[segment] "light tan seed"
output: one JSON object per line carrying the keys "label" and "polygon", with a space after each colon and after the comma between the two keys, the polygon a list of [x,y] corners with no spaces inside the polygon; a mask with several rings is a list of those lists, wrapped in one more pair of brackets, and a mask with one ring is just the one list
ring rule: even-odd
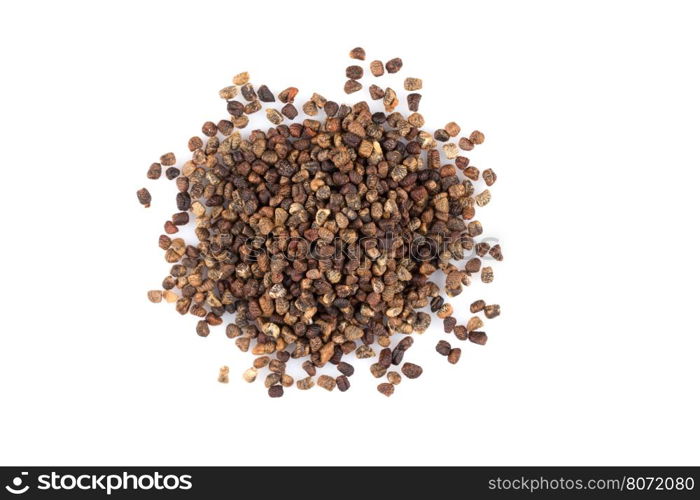
{"label": "light tan seed", "polygon": [[422,89],[422,79],[418,78],[407,77],[404,81],[404,89],[408,91],[413,91]]}
{"label": "light tan seed", "polygon": [[232,80],[235,85],[244,85],[248,83],[250,78],[248,72],[242,72],[234,76]]}

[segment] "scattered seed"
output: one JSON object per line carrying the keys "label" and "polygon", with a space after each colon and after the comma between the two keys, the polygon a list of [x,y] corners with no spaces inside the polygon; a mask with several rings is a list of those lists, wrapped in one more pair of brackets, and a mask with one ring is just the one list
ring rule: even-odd
{"label": "scattered seed", "polygon": [[274,95],[266,85],[262,85],[258,88],[257,95],[260,101],[265,102],[275,102],[275,98]]}
{"label": "scattered seed", "polygon": [[275,125],[277,125],[281,124],[284,120],[284,118],[280,112],[275,109],[270,109],[269,107],[266,111],[266,116],[269,121]]}
{"label": "scattered seed", "polygon": [[319,386],[327,390],[327,391],[331,391],[335,388],[336,384],[336,380],[332,377],[327,375],[320,375],[317,382]]}
{"label": "scattered seed", "polygon": [[160,178],[162,170],[161,165],[160,163],[152,163],[149,168],[147,172],[147,178],[150,179],[155,180]]}
{"label": "scattered seed", "polygon": [[364,60],[366,56],[365,51],[362,47],[355,47],[350,51],[349,56],[349,57],[353,59]]}
{"label": "scattered seed", "polygon": [[489,187],[493,185],[496,181],[497,177],[495,173],[492,169],[488,169],[483,171],[482,176],[485,182]]}
{"label": "scattered seed", "polygon": [[469,333],[469,340],[474,343],[480,345],[485,345],[487,341],[487,336],[485,332],[477,331],[473,331]]}
{"label": "scattered seed", "polygon": [[160,290],[152,290],[147,293],[149,301],[153,303],[159,303],[162,301],[163,295],[162,291]]}
{"label": "scattered seed", "polygon": [[296,384],[298,389],[302,390],[306,390],[310,389],[314,387],[315,383],[312,376],[310,376],[297,380]]}
{"label": "scattered seed", "polygon": [[269,397],[273,398],[277,398],[282,397],[284,393],[284,389],[283,386],[279,385],[273,385],[268,389],[268,393]]}
{"label": "scattered seed", "polygon": [[229,86],[222,88],[219,92],[219,96],[223,99],[228,100],[232,99],[236,97],[238,93],[238,88],[235,86]]}
{"label": "scattered seed", "polygon": [[484,307],[484,314],[486,318],[491,319],[492,319],[500,315],[500,305],[494,304],[492,305],[488,305]]}
{"label": "scattered seed", "polygon": [[362,89],[362,84],[359,82],[355,80],[347,80],[344,86],[344,90],[346,94],[350,94],[358,91]]}
{"label": "scattered seed", "polygon": [[459,360],[461,356],[461,349],[459,348],[454,348],[449,351],[447,358],[448,358],[448,362],[452,364],[456,364]]}
{"label": "scattered seed", "polygon": [[248,83],[249,79],[249,73],[247,72],[241,72],[233,77],[233,80],[232,80],[235,85],[243,85]]}
{"label": "scattered seed", "polygon": [[481,273],[481,278],[482,282],[487,283],[489,283],[493,282],[494,278],[493,268],[489,266],[487,266],[482,268]]}
{"label": "scattered seed", "polygon": [[470,135],[469,139],[473,144],[478,145],[483,143],[485,138],[484,134],[478,130],[474,130]]}
{"label": "scattered seed", "polygon": [[388,397],[392,395],[394,392],[394,384],[388,383],[382,383],[378,384],[377,389],[380,393]]}
{"label": "scattered seed", "polygon": [[229,383],[229,367],[227,366],[223,366],[219,369],[218,382],[223,383]]}
{"label": "scattered seed", "polygon": [[422,97],[422,95],[418,93],[412,93],[407,95],[407,101],[409,110],[413,112],[417,112],[419,109],[420,102]]}
{"label": "scattered seed", "polygon": [[350,383],[348,377],[344,375],[342,375],[335,378],[336,385],[339,390],[339,391],[343,392],[347,391],[350,387]]}
{"label": "scattered seed", "polygon": [[251,383],[255,381],[257,376],[257,369],[253,367],[251,367],[244,371],[243,376],[243,378],[246,382]]}
{"label": "scattered seed", "polygon": [[441,340],[437,343],[436,347],[436,351],[440,354],[444,356],[448,355],[451,349],[451,345],[447,341]]}
{"label": "scattered seed", "polygon": [[146,208],[150,207],[150,206],[152,199],[150,192],[145,188],[141,189],[137,191],[137,196],[139,203],[143,205]]}
{"label": "scattered seed", "polygon": [[383,75],[384,73],[384,66],[382,62],[383,61],[375,60],[370,63],[370,72],[371,72],[373,76],[378,77]]}
{"label": "scattered seed", "polygon": [[399,71],[403,65],[402,59],[397,57],[390,60],[386,62],[385,66],[388,73],[395,73]]}
{"label": "scattered seed", "polygon": [[461,129],[459,125],[457,123],[453,122],[449,122],[444,127],[449,136],[453,138],[460,134]]}
{"label": "scattered seed", "polygon": [[484,300],[478,300],[473,302],[470,306],[470,312],[475,314],[483,310],[484,310],[486,304]]}
{"label": "scattered seed", "polygon": [[176,157],[175,157],[174,153],[170,152],[165,154],[160,157],[160,163],[164,166],[171,166],[175,165],[176,161]]}
{"label": "scattered seed", "polygon": [[415,78],[409,77],[404,80],[404,89],[408,91],[413,91],[422,89],[422,80],[418,78]]}
{"label": "scattered seed", "polygon": [[364,73],[362,67],[357,65],[351,65],[346,68],[346,77],[351,80],[358,80],[362,78]]}
{"label": "scattered seed", "polygon": [[418,378],[422,374],[423,370],[420,366],[409,362],[405,362],[401,368],[402,373],[409,379],[413,379]]}
{"label": "scattered seed", "polygon": [[401,383],[402,376],[397,372],[395,371],[391,371],[387,373],[387,380],[393,385],[397,385]]}

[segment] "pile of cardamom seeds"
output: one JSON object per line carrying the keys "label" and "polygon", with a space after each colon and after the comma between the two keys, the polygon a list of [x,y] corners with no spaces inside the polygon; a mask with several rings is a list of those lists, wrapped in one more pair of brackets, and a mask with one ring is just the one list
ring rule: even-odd
{"label": "pile of cardamom seeds", "polygon": [[[299,107],[297,87],[283,88],[276,96],[267,85],[253,86],[247,72],[238,74],[218,95],[225,100],[226,118],[203,124],[200,134],[188,140],[191,157],[178,166],[174,153],[166,153],[146,170],[148,179],[166,178],[175,181],[177,212],[166,222],[158,243],[171,267],[160,288],[147,293],[151,302],[173,302],[178,313],[197,317],[196,333],[204,338],[218,324],[237,347],[257,357],[242,373],[247,383],[262,377],[270,397],[279,397],[295,383],[286,366],[298,358],[305,375],[295,380],[298,388],[348,391],[354,370],[347,358],[371,359],[370,373],[380,380],[377,391],[389,397],[404,377],[412,379],[422,375],[421,366],[403,360],[416,335],[425,332],[432,320],[427,308],[443,321],[444,331],[458,340],[483,345],[487,339],[479,313],[490,319],[500,315],[500,306],[476,299],[469,308],[474,316],[464,325],[458,325],[447,298],[459,296],[474,278],[488,284],[494,277],[493,267],[483,261],[502,261],[501,247],[482,240],[483,226],[476,218],[476,208],[489,204],[496,175],[491,169],[479,171],[464,154],[485,141],[479,130],[463,136],[459,125],[453,121],[432,132],[424,131],[425,120],[419,111],[423,81],[415,77],[404,78],[407,115],[395,90],[373,83],[367,88],[370,99],[342,105],[315,93]],[[363,89],[365,51],[358,47],[349,52],[353,62],[346,70],[345,94],[355,94]],[[372,79],[399,72],[404,64],[399,57],[385,62],[374,60],[368,64]],[[455,365],[462,351],[441,338],[435,350]],[[250,115],[264,109],[270,128],[245,132]],[[181,226],[193,224],[197,242],[177,237]],[[147,207],[154,203],[145,187],[137,192],[138,201]],[[315,373],[328,364],[335,365],[337,376]],[[446,275],[443,291],[431,278],[440,273]],[[221,367],[219,382],[229,382],[229,368]]]}

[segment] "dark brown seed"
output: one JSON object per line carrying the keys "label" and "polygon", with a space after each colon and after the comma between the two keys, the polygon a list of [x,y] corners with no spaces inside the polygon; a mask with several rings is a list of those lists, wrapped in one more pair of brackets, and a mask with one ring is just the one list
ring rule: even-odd
{"label": "dark brown seed", "polygon": [[176,195],[176,200],[177,208],[182,211],[189,210],[191,202],[190,194],[186,193],[180,192]]}
{"label": "dark brown seed", "polygon": [[382,394],[388,397],[392,395],[394,392],[394,385],[390,383],[381,383],[377,386],[377,390]]}
{"label": "dark brown seed", "polygon": [[266,85],[262,85],[258,88],[257,95],[261,102],[275,102],[275,98],[274,95]]}
{"label": "dark brown seed", "polygon": [[143,188],[137,191],[137,197],[140,204],[147,208],[150,207],[150,206],[152,199],[150,192],[145,188]]}
{"label": "dark brown seed", "polygon": [[459,360],[461,356],[461,349],[459,348],[454,348],[449,351],[448,356],[448,362],[452,364],[456,364]]}
{"label": "dark brown seed", "polygon": [[403,64],[402,59],[397,57],[390,60],[385,64],[386,70],[389,73],[394,73],[398,72],[401,68]]}
{"label": "dark brown seed", "polygon": [[169,220],[164,223],[164,231],[168,234],[174,234],[178,232],[179,230],[175,224],[171,221]]}
{"label": "dark brown seed", "polygon": [[484,307],[484,314],[486,318],[491,319],[492,319],[500,315],[500,305],[494,304],[492,305],[488,305]]}
{"label": "dark brown seed", "polygon": [[407,95],[407,101],[409,110],[413,112],[417,112],[419,109],[420,102],[422,97],[422,95],[418,93],[412,93]]}
{"label": "dark brown seed", "polygon": [[244,98],[246,100],[250,102],[256,101],[257,99],[257,95],[251,83],[247,83],[241,87],[241,94]]}
{"label": "dark brown seed", "polygon": [[439,141],[443,142],[447,141],[451,138],[450,137],[448,133],[445,129],[437,129],[434,133],[434,138]]}
{"label": "dark brown seed", "polygon": [[290,103],[284,105],[281,110],[282,115],[291,120],[293,120],[298,114],[298,112],[294,105]]}
{"label": "dark brown seed", "polygon": [[154,180],[160,178],[162,171],[161,164],[159,163],[152,163],[147,172],[147,178]]}
{"label": "dark brown seed", "polygon": [[340,373],[346,376],[352,376],[354,373],[354,367],[351,365],[345,362],[342,361],[338,363],[337,368]]}
{"label": "dark brown seed", "polygon": [[208,336],[210,332],[209,330],[209,326],[207,322],[203,320],[197,321],[196,332],[199,336],[204,337]]}
{"label": "dark brown seed", "polygon": [[170,248],[172,242],[171,238],[166,235],[160,235],[159,238],[159,246],[162,250],[166,250]]}
{"label": "dark brown seed", "polygon": [[422,374],[423,370],[421,366],[408,362],[406,362],[401,368],[402,373],[409,379],[413,379],[418,378]]}
{"label": "dark brown seed", "polygon": [[302,369],[311,377],[315,376],[316,374],[316,367],[309,361],[304,361],[302,365]]}
{"label": "dark brown seed", "polygon": [[481,260],[477,257],[475,257],[466,262],[465,269],[465,270],[470,273],[474,273],[478,272],[481,268]]}
{"label": "dark brown seed", "polygon": [[431,300],[430,305],[431,312],[436,313],[441,308],[444,303],[444,299],[440,296],[436,296],[438,297],[435,297]]}
{"label": "dark brown seed", "polygon": [[413,345],[414,341],[413,337],[409,336],[407,336],[403,338],[399,342],[396,347],[397,350],[405,351],[407,350]]}
{"label": "dark brown seed", "polygon": [[382,62],[383,61],[375,60],[370,63],[370,70],[373,76],[378,77],[383,75],[384,73],[384,66]]}
{"label": "dark brown seed", "polygon": [[455,336],[458,340],[463,341],[467,340],[468,336],[468,331],[466,326],[462,325],[456,325],[453,331],[454,336]]}
{"label": "dark brown seed", "polygon": [[174,153],[170,152],[165,154],[160,157],[160,163],[164,166],[170,166],[175,165],[176,161],[176,157],[175,157]]}
{"label": "dark brown seed", "polygon": [[470,312],[474,314],[475,314],[483,310],[486,304],[485,301],[480,299],[474,302],[470,305]]}
{"label": "dark brown seed", "polygon": [[179,169],[175,167],[170,167],[165,171],[165,175],[168,180],[172,180],[178,177],[181,173]]}
{"label": "dark brown seed", "polygon": [[243,115],[244,109],[244,105],[238,101],[233,100],[227,102],[227,112],[234,117],[239,117]]}
{"label": "dark brown seed", "polygon": [[348,377],[344,375],[343,375],[336,377],[335,382],[336,380],[336,385],[339,390],[339,391],[343,392],[347,391],[350,387],[350,383]]}
{"label": "dark brown seed", "polygon": [[437,343],[436,347],[436,351],[440,354],[444,356],[448,355],[451,349],[451,345],[447,341],[441,340]]}
{"label": "dark brown seed", "polygon": [[370,97],[374,100],[382,99],[384,97],[385,93],[384,89],[378,86],[373,84],[374,85],[370,85],[369,89]]}
{"label": "dark brown seed", "polygon": [[346,77],[351,80],[358,80],[362,78],[363,76],[363,69],[361,66],[355,65],[351,65],[346,68]]}
{"label": "dark brown seed", "polygon": [[282,397],[284,393],[284,389],[283,386],[279,385],[273,385],[268,389],[268,393],[269,397],[273,398],[277,398]]}
{"label": "dark brown seed", "polygon": [[365,60],[366,55],[365,50],[361,47],[355,47],[350,51],[349,56],[350,58],[360,60]]}
{"label": "dark brown seed", "polygon": [[469,333],[469,340],[474,343],[480,345],[485,345],[487,341],[487,336],[485,332],[479,331],[473,331]]}
{"label": "dark brown seed", "polygon": [[392,354],[392,350],[388,348],[385,348],[380,351],[379,356],[378,363],[380,367],[387,368],[391,365]]}
{"label": "dark brown seed", "polygon": [[454,317],[448,317],[443,320],[444,329],[445,333],[449,333],[453,330],[456,325],[457,321]]}
{"label": "dark brown seed", "polygon": [[332,101],[327,101],[325,105],[324,106],[324,111],[328,117],[334,117],[337,113],[339,109],[339,105],[336,102]]}
{"label": "dark brown seed", "polygon": [[395,349],[392,353],[392,364],[396,366],[400,365],[403,359],[405,352],[404,350],[399,349]]}
{"label": "dark brown seed", "polygon": [[347,80],[344,86],[344,89],[345,93],[350,94],[358,91],[362,89],[362,84],[359,82],[355,80]]}
{"label": "dark brown seed", "polygon": [[172,223],[178,226],[185,225],[189,222],[189,216],[188,212],[180,212],[178,213],[177,213],[172,216]]}
{"label": "dark brown seed", "polygon": [[208,121],[203,124],[202,129],[202,133],[205,135],[209,137],[215,137],[218,131],[216,124],[210,121]]}

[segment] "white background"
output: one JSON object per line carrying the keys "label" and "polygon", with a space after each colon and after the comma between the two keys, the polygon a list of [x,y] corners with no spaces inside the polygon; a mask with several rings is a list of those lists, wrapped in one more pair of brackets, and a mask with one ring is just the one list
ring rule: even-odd
{"label": "white background", "polygon": [[[0,8],[2,181],[3,215],[0,282],[0,464],[152,464],[353,464],[481,465],[528,464],[700,464],[698,387],[700,334],[697,318],[700,97],[698,13],[691,2],[353,2],[193,2],[4,2]],[[478,212],[487,234],[501,240],[506,260],[495,267],[496,282],[475,285],[460,297],[458,319],[468,319],[462,307],[478,297],[502,304],[503,316],[488,322],[488,346],[464,345],[461,363],[452,367],[432,349],[443,335],[438,321],[405,357],[426,367],[421,379],[403,382],[389,400],[377,392],[366,362],[358,362],[348,393],[288,390],[283,399],[269,400],[261,383],[246,385],[239,377],[253,356],[239,352],[218,327],[206,340],[194,334],[195,317],[181,317],[168,305],[147,303],[145,291],[158,286],[169,268],[156,244],[163,220],[175,211],[173,182],[145,180],[147,166],[168,150],[185,159],[187,139],[207,120],[227,117],[217,93],[237,71],[250,71],[256,84],[267,83],[275,93],[290,84],[341,101],[348,50],[359,44],[367,49],[368,61],[401,56],[406,64],[397,77],[380,81],[396,88],[406,75],[424,78],[422,111],[433,129],[455,119],[467,133],[478,127],[488,140],[469,155],[475,165],[498,172],[492,204]],[[155,197],[151,210],[139,207],[134,192],[147,185]],[[231,366],[231,384],[216,383],[219,365]]]}

